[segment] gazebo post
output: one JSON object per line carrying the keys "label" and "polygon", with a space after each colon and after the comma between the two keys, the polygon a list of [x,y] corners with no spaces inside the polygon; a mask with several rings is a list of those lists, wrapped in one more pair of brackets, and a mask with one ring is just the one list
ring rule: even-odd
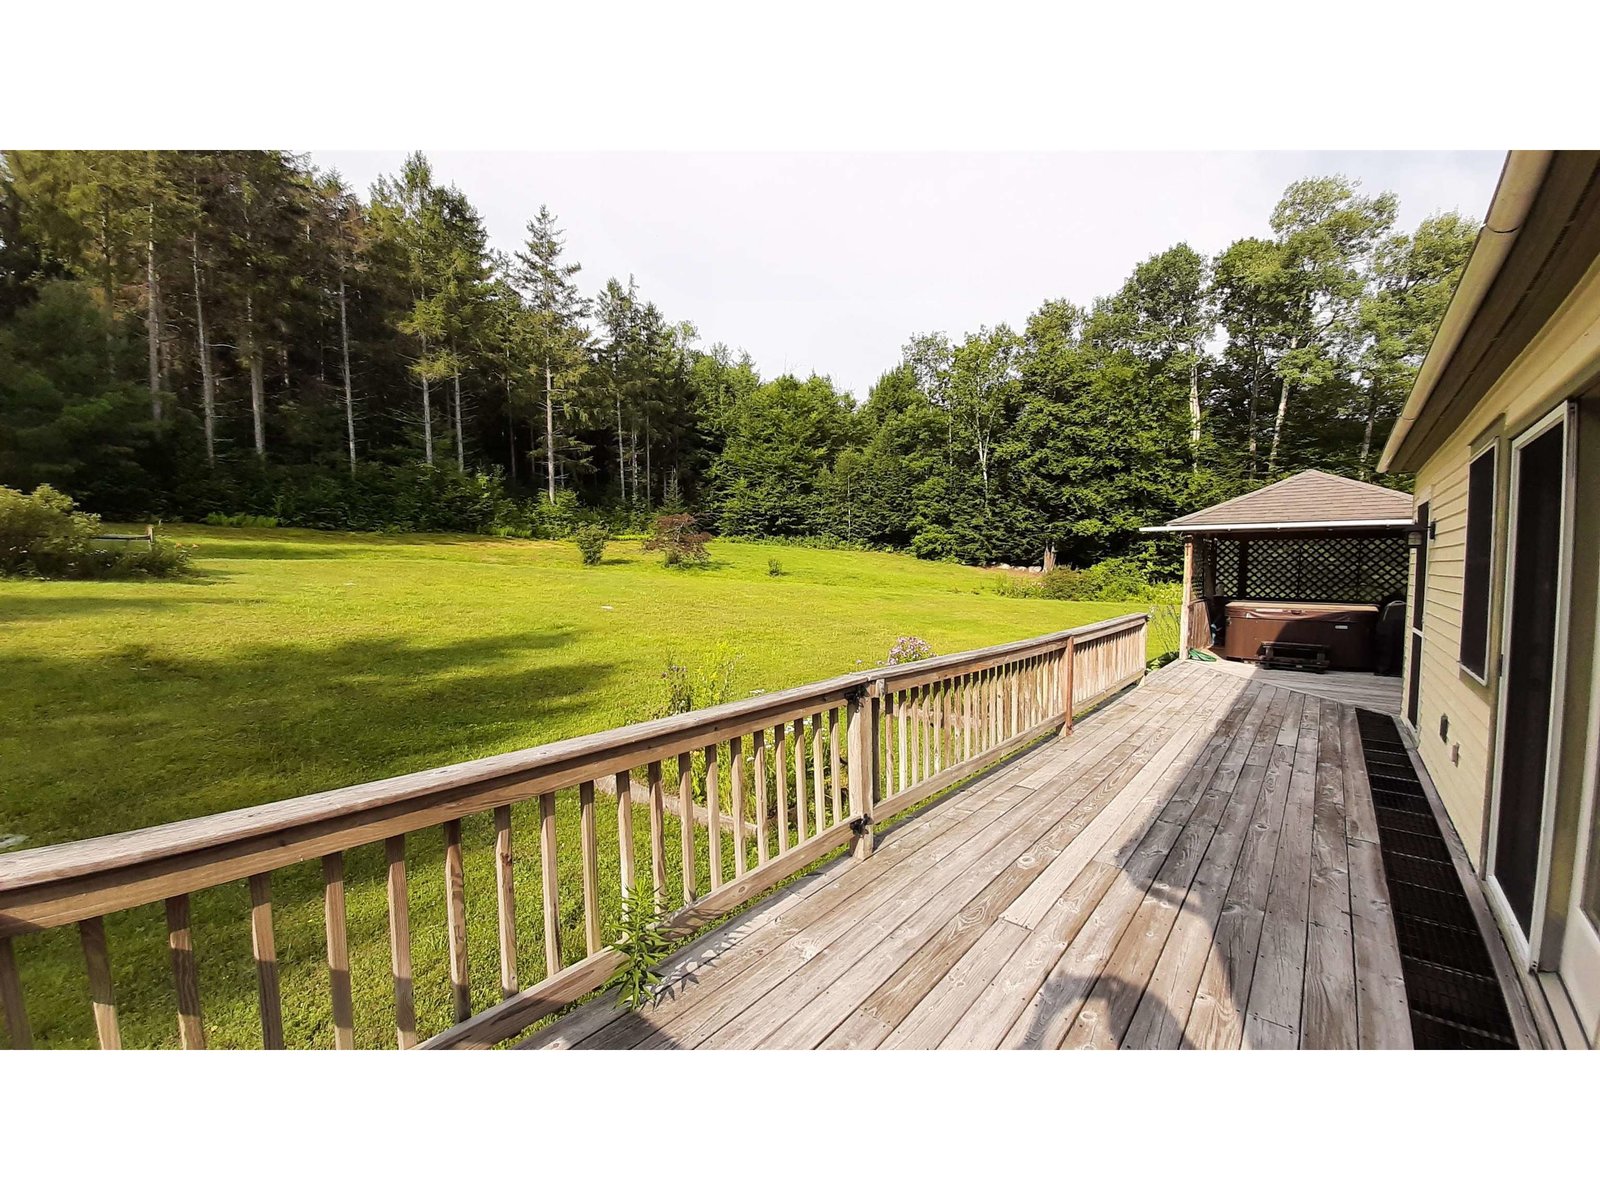
{"label": "gazebo post", "polygon": [[1190,612],[1193,578],[1194,554],[1194,540],[1192,536],[1184,536],[1184,565],[1182,591],[1179,616],[1179,659],[1186,658],[1191,643],[1190,630]]}

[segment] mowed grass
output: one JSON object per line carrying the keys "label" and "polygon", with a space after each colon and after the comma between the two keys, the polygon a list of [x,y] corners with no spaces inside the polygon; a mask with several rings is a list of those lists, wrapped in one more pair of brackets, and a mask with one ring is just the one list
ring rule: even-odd
{"label": "mowed grass", "polygon": [[[876,664],[897,636],[911,633],[950,653],[1102,619],[1137,607],[1001,598],[982,571],[892,555],[715,541],[709,567],[670,571],[632,542],[613,543],[600,567],[582,568],[573,545],[439,535],[402,537],[171,526],[165,533],[192,547],[199,573],[187,582],[0,582],[0,840],[22,838],[19,849],[188,818],[535,745],[656,715],[669,659],[698,670],[732,655],[734,699]],[[289,1044],[331,1045],[320,867],[315,862],[273,874],[274,912]],[[209,1044],[260,1045],[244,884],[197,894],[194,919]],[[177,1040],[163,911],[154,905],[107,920],[123,1036],[128,1045],[171,1045]],[[394,1044],[380,845],[346,856],[358,1045]],[[17,940],[31,1021],[39,1044],[92,1045],[94,1037],[77,935],[68,929]],[[413,834],[408,845],[419,1024],[423,1037],[450,1024],[440,833]],[[473,1005],[499,1000],[489,814],[464,823]],[[520,983],[543,976],[535,806],[519,805],[515,815]],[[561,797],[563,960],[583,958],[576,797]],[[617,915],[615,806],[601,803],[603,906],[609,923]],[[668,830],[669,879],[677,879],[676,829]],[[641,812],[638,859],[648,872]]]}

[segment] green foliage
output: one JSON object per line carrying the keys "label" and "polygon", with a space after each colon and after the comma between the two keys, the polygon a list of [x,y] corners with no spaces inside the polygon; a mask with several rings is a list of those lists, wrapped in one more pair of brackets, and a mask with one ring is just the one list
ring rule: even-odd
{"label": "green foliage", "polygon": [[707,545],[713,536],[700,530],[694,516],[686,513],[668,514],[657,516],[653,533],[643,546],[646,551],[662,551],[665,566],[673,567],[703,564],[709,560]]}
{"label": "green foliage", "polygon": [[653,898],[637,890],[623,897],[619,937],[610,947],[626,957],[607,985],[618,991],[617,1006],[635,1010],[655,1002],[663,978],[658,967],[672,950],[672,941],[663,929],[669,912]]}
{"label": "green foliage", "polygon": [[589,566],[597,565],[602,561],[609,536],[609,532],[604,525],[596,523],[586,523],[578,527],[575,533],[575,539],[584,565]]}
{"label": "green foliage", "polygon": [[740,657],[727,642],[718,642],[696,663],[684,663],[670,656],[660,676],[660,691],[655,704],[645,716],[655,718],[677,715],[730,702],[734,697],[734,680]]}
{"label": "green foliage", "polygon": [[0,485],[0,575],[47,579],[166,577],[182,574],[188,567],[188,556],[180,546],[159,541],[140,551],[121,551],[109,543],[95,544],[102,528],[98,517],[77,510],[74,500],[46,484],[27,494]]}
{"label": "green foliage", "polygon": [[[1134,560],[1147,580],[1177,575],[1177,543],[1140,537],[1142,527],[1311,466],[1368,477],[1476,234],[1474,223],[1447,213],[1398,229],[1395,199],[1338,176],[1294,181],[1271,212],[1268,236],[1240,239],[1209,260],[1183,241],[1133,264],[1123,285],[1098,300],[1045,299],[1022,325],[914,333],[864,399],[842,393],[826,376],[762,378],[752,362],[662,311],[627,277],[585,294],[555,214],[539,205],[515,255],[493,253],[472,202],[415,153],[364,202],[305,158],[280,151],[10,151],[0,154],[0,480],[25,490],[47,482],[113,520],[248,515],[321,530],[466,532],[569,540],[581,523],[601,520],[618,536],[649,530],[657,514],[696,512],[704,529],[725,536],[898,549],[925,558],[979,564]],[[677,565],[699,557],[682,545],[662,550]]]}
{"label": "green foliage", "polygon": [[278,518],[271,516],[248,514],[226,514],[211,511],[203,519],[203,523],[211,526],[241,528],[276,528],[279,524]]}
{"label": "green foliage", "polygon": [[1015,597],[1085,602],[1167,601],[1175,597],[1180,585],[1152,582],[1138,562],[1130,559],[1109,559],[1085,569],[1058,567],[1035,578],[1012,576],[1000,579],[995,588],[1000,594]]}
{"label": "green foliage", "polygon": [[775,557],[768,558],[767,567],[768,575],[775,577],[781,576],[785,573],[780,560]]}

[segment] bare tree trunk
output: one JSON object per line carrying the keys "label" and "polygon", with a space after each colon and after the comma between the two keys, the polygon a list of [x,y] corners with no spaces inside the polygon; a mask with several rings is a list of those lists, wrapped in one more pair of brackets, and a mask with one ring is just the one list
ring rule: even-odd
{"label": "bare tree trunk", "polygon": [[155,258],[154,223],[154,203],[149,206],[150,233],[147,242],[147,334],[148,378],[151,400],[152,420],[159,425],[163,417],[161,391],[160,353],[160,317],[158,295],[158,285]]}
{"label": "bare tree trunk", "polygon": [[347,437],[347,446],[350,470],[353,475],[356,468],[356,445],[353,412],[353,394],[351,374],[347,311],[346,284],[341,270],[338,293],[340,322],[342,363],[342,375]]}
{"label": "bare tree trunk", "polygon": [[[1290,395],[1290,385],[1286,375],[1282,381],[1270,448],[1267,469],[1269,475],[1274,473],[1280,445],[1282,432],[1285,425]],[[1298,335],[1290,340],[1288,351],[1292,352],[1298,348]]]}
{"label": "bare tree trunk", "polygon": [[201,290],[201,279],[196,238],[192,243],[192,261],[195,289],[195,301],[198,350],[202,380],[202,402],[205,446],[208,464],[215,466],[215,384]]}
{"label": "bare tree trunk", "polygon": [[250,381],[251,403],[255,453],[259,459],[265,459],[264,418],[264,364],[257,336],[253,312],[253,298],[248,296],[246,318],[247,332],[246,339]]}
{"label": "bare tree trunk", "polygon": [[508,373],[502,372],[502,380],[506,398],[507,427],[508,431],[509,479],[514,485],[517,480],[517,459],[515,437],[515,417],[513,409],[513,394]]}
{"label": "bare tree trunk", "polygon": [[1190,391],[1189,396],[1191,427],[1192,462],[1193,468],[1198,469],[1198,462],[1202,415],[1198,382],[1198,359],[1196,358],[1190,365]]}
{"label": "bare tree trunk", "polygon": [[1253,358],[1249,410],[1248,433],[1248,448],[1249,478],[1253,481],[1256,475],[1258,448],[1257,426],[1259,403],[1260,361],[1258,353]]}
{"label": "bare tree trunk", "polygon": [[1275,469],[1282,431],[1284,426],[1289,402],[1290,388],[1289,381],[1285,377],[1281,386],[1279,403],[1277,408],[1267,464],[1267,473],[1271,476]]}
{"label": "bare tree trunk", "polygon": [[[430,466],[434,464],[433,437],[431,410],[430,379],[424,373],[421,378],[422,386],[422,400],[425,446],[425,463]],[[428,349],[427,340],[425,336],[421,340],[423,358],[427,359]]]}
{"label": "bare tree trunk", "polygon": [[1362,479],[1370,478],[1368,466],[1374,429],[1377,404],[1377,388],[1375,381],[1369,384],[1369,394],[1360,459]]}
{"label": "bare tree trunk", "polygon": [[556,495],[556,477],[553,408],[553,374],[548,356],[545,361],[546,392],[545,401],[545,418],[546,428],[545,445],[547,461],[547,492],[549,500],[554,502]]}
{"label": "bare tree trunk", "polygon": [[627,504],[627,476],[621,401],[619,395],[616,401],[618,454],[619,468],[619,499],[621,503]]}
{"label": "bare tree trunk", "polygon": [[460,385],[460,374],[457,370],[453,377],[453,408],[454,430],[458,470],[465,472],[461,392]]}
{"label": "bare tree trunk", "polygon": [[434,460],[433,441],[433,433],[431,419],[431,408],[430,385],[428,379],[425,375],[422,379],[422,401],[425,443],[425,461],[427,465],[433,465]]}

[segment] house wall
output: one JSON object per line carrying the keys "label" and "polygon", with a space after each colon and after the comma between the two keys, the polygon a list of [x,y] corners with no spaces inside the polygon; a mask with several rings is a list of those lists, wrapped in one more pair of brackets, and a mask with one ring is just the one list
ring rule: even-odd
{"label": "house wall", "polygon": [[[1600,371],[1600,262],[1596,262],[1540,331],[1446,441],[1416,472],[1416,502],[1429,501],[1437,535],[1430,544],[1424,611],[1419,715],[1415,731],[1420,755],[1474,863],[1482,871],[1487,840],[1506,561],[1506,536],[1511,440],[1559,404],[1577,396]],[[1595,613],[1577,611],[1593,604],[1598,531],[1593,514],[1600,510],[1600,430],[1587,410],[1580,435],[1578,560],[1574,564],[1574,619],[1567,675],[1563,764],[1584,753]],[[1491,593],[1490,650],[1487,683],[1476,682],[1459,664],[1468,464],[1475,453],[1491,442],[1498,446],[1495,543]],[[1576,809],[1575,774],[1563,768],[1564,791],[1560,812]],[[1552,879],[1551,908],[1566,901],[1560,878]],[[1570,865],[1570,852],[1563,851],[1559,824],[1554,863]],[[1440,738],[1440,717],[1448,717],[1448,736]],[[1408,642],[1406,670],[1408,687],[1413,669]]]}

